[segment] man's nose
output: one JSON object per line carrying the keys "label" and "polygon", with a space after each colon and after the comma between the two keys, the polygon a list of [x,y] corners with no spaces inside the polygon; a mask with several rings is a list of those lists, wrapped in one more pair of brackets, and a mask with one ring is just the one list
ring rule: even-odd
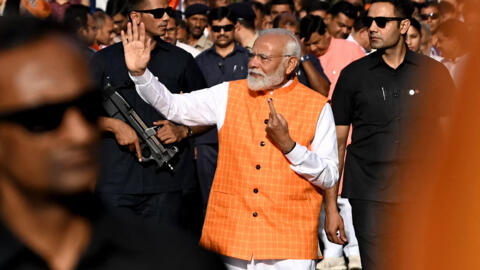
{"label": "man's nose", "polygon": [[257,68],[259,66],[259,62],[258,58],[260,57],[254,56],[250,57],[250,59],[248,65],[249,68]]}
{"label": "man's nose", "polygon": [[163,20],[169,20],[170,17],[168,16],[167,12],[164,12],[163,16],[160,18]]}
{"label": "man's nose", "polygon": [[63,121],[61,127],[61,133],[63,138],[67,139],[70,143],[79,145],[84,144],[89,144],[93,142],[98,136],[98,126],[88,121],[78,108],[69,108],[65,113]]}
{"label": "man's nose", "polygon": [[375,21],[373,21],[369,28],[368,27],[369,32],[376,32],[378,31],[378,27]]}

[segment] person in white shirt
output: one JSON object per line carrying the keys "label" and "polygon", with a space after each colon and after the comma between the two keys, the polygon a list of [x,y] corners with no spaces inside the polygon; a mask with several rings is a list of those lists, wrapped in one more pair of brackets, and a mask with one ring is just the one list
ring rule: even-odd
{"label": "person in white shirt", "polygon": [[166,33],[165,35],[161,37],[163,40],[171,44],[183,49],[192,55],[194,58],[200,54],[201,52],[195,48],[191,46],[181,42],[177,40],[177,27],[176,23],[175,18],[170,17],[167,24]]}

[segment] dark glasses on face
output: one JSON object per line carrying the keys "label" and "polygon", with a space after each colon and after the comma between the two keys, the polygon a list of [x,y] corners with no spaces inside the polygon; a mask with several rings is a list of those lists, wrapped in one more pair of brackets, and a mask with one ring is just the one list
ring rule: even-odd
{"label": "dark glasses on face", "polygon": [[437,13],[430,13],[426,14],[420,14],[421,21],[422,20],[428,20],[430,18],[434,20],[434,19],[438,19],[439,18],[439,14]]}
{"label": "dark glasses on face", "polygon": [[168,8],[160,8],[148,10],[135,10],[136,12],[145,13],[149,13],[153,15],[155,17],[153,18],[159,19],[163,17],[165,13],[170,17],[172,18],[174,14],[174,12],[172,8],[170,7],[166,7]]}
{"label": "dark glasses on face", "polygon": [[37,107],[18,111],[0,114],[0,121],[14,123],[22,126],[27,130],[33,133],[42,133],[55,130],[60,126],[63,120],[65,112],[70,108],[74,107],[78,109],[86,120],[95,125],[102,111],[101,96],[98,90],[91,90],[86,94],[69,101],[59,103],[42,105]]}
{"label": "dark glasses on face", "polygon": [[234,29],[234,25],[232,24],[228,24],[230,25],[218,26],[212,26],[211,28],[213,32],[221,32],[222,28],[224,31],[225,32],[229,32],[233,30]]}
{"label": "dark glasses on face", "polygon": [[368,29],[372,24],[374,20],[376,24],[379,28],[384,28],[389,21],[400,21],[404,20],[404,18],[396,17],[375,17],[365,16],[367,17],[363,17],[362,22]]}

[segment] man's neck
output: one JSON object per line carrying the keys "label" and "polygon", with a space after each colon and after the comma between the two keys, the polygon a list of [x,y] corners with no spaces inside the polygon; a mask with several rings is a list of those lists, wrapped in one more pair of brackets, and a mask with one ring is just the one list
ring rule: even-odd
{"label": "man's neck", "polygon": [[459,51],[454,55],[450,58],[449,57],[445,57],[446,60],[451,60],[449,61],[457,62],[459,59],[467,54],[467,51],[465,50],[461,50]]}
{"label": "man's neck", "polygon": [[56,2],[61,5],[65,4],[66,3],[70,1],[68,0],[57,0],[54,2]]}
{"label": "man's neck", "polygon": [[264,91],[270,92],[274,92],[272,91],[285,87],[286,85],[291,79],[288,75],[281,83],[270,88]]}
{"label": "man's neck", "polygon": [[403,37],[401,37],[398,43],[393,47],[384,50],[382,57],[386,64],[392,68],[395,69],[399,67],[402,63],[404,60],[406,54],[407,48]]}
{"label": "man's neck", "polygon": [[40,199],[33,198],[24,194],[15,186],[9,183],[8,180],[2,179],[0,183],[0,215],[2,220],[12,233],[33,251],[45,260],[51,269],[74,269],[78,262],[78,260],[89,242],[91,233],[90,223],[85,218],[74,215],[64,207],[60,205]]}
{"label": "man's neck", "polygon": [[240,39],[239,42],[242,46],[242,47],[246,47],[249,46],[253,38],[254,39],[256,35],[256,33],[257,32],[246,29],[240,33],[239,38]]}
{"label": "man's neck", "polygon": [[[150,51],[152,51],[155,47],[157,43],[157,41],[155,37],[154,37],[150,34],[146,34],[146,37],[147,39],[150,38]],[[159,38],[158,36],[157,38]]]}
{"label": "man's neck", "polygon": [[187,39],[188,45],[192,46],[193,47],[195,46],[198,41],[199,41],[202,36],[198,37],[199,38],[194,37],[191,35],[189,35]]}
{"label": "man's neck", "polygon": [[216,45],[215,46],[215,50],[222,58],[226,58],[229,54],[233,52],[235,47],[235,43],[234,42],[230,42],[232,43],[225,47],[220,47]]}

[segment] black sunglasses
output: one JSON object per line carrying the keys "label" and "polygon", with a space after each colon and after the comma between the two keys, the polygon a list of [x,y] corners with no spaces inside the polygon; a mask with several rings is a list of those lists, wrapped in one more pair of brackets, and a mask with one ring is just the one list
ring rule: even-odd
{"label": "black sunglasses", "polygon": [[233,30],[234,29],[234,25],[232,24],[228,24],[230,25],[218,26],[212,26],[211,28],[213,32],[221,32],[222,28],[224,31],[225,32],[229,32]]}
{"label": "black sunglasses", "polygon": [[364,24],[368,29],[372,24],[374,20],[376,24],[379,28],[384,28],[389,21],[401,21],[405,19],[406,18],[394,17],[374,17],[366,16],[362,18],[363,25]]}
{"label": "black sunglasses", "polygon": [[55,130],[60,126],[63,120],[65,112],[70,108],[74,107],[80,110],[85,119],[95,125],[102,111],[101,96],[98,90],[91,90],[86,94],[82,95],[72,100],[60,103],[48,104],[38,106],[33,108],[17,111],[0,114],[0,121],[14,123],[22,126],[27,130],[33,133],[42,133]]}
{"label": "black sunglasses", "polygon": [[430,18],[434,20],[434,19],[438,19],[439,18],[439,14],[437,13],[430,13],[428,14],[420,14],[421,21],[422,20],[428,20],[428,18]]}
{"label": "black sunglasses", "polygon": [[145,13],[149,13],[153,15],[154,17],[154,18],[158,19],[163,17],[165,13],[170,17],[172,18],[174,16],[174,12],[172,8],[170,7],[166,7],[168,8],[160,8],[148,10],[135,10],[136,12]]}

